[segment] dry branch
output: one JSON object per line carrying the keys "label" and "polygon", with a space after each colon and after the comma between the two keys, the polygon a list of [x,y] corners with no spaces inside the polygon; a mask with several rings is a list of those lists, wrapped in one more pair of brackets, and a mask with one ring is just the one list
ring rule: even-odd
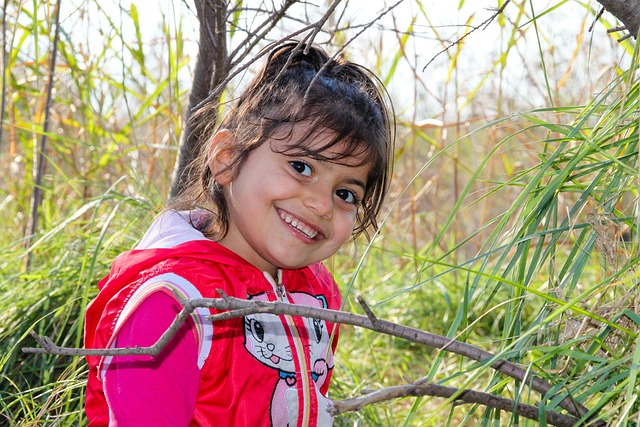
{"label": "dry branch", "polygon": [[23,348],[22,353],[49,354],[54,354],[68,356],[112,356],[135,355],[150,355],[154,357],[158,356],[162,350],[170,341],[197,306],[188,308],[186,307],[177,314],[175,319],[169,327],[160,337],[156,343],[151,346],[145,347],[136,347],[116,348],[96,349],[92,348],[88,349],[71,348],[58,346],[48,337],[41,337],[34,331],[30,331],[30,335],[41,345],[41,348]]}
{"label": "dry branch", "polygon": [[[275,302],[252,301],[229,297],[219,290],[223,299],[193,299],[184,301],[185,307],[205,307],[230,311],[211,316],[212,321],[218,320],[239,317],[248,313],[261,313],[284,314],[321,319],[329,322],[357,326],[404,339],[408,341],[429,346],[467,357],[485,364],[502,373],[526,384],[546,398],[551,398],[554,386],[540,377],[511,362],[497,357],[491,353],[483,350],[470,344],[377,318],[368,309],[368,316],[364,316],[333,310]],[[572,396],[566,396],[559,405],[575,417],[580,417],[587,412],[587,408],[573,401]]]}
{"label": "dry branch", "polygon": [[634,37],[635,38],[640,28],[640,1],[636,0],[597,0],[604,8],[618,19],[625,26],[615,31],[628,30],[629,33],[617,41],[620,42],[630,37]]}
{"label": "dry branch", "polygon": [[[173,323],[153,346],[144,348],[140,347],[133,349],[74,349],[57,347],[46,337],[38,340],[44,348],[23,348],[24,353],[47,353],[80,356],[97,355],[148,354],[155,356],[169,341],[196,307],[212,308],[223,312],[209,316],[211,321],[215,321],[245,316],[249,314],[264,313],[292,315],[318,319],[338,324],[345,324],[362,327],[374,331],[404,339],[408,341],[429,346],[470,358],[526,384],[547,399],[555,397],[553,384],[515,364],[470,344],[377,318],[363,300],[358,298],[368,316],[339,311],[279,302],[268,302],[240,299],[226,295],[222,290],[217,290],[223,298],[203,298],[183,299],[176,296],[184,308],[176,317]],[[573,400],[569,394],[558,404],[574,417],[579,418],[588,412],[587,408]],[[605,425],[595,422],[594,426]]]}
{"label": "dry branch", "polygon": [[510,0],[506,0],[500,8],[495,11],[493,15],[484,21],[479,25],[472,27],[470,31],[467,32],[462,36],[432,57],[427,64],[423,68],[423,72],[437,57],[446,52],[453,47],[461,43],[468,36],[476,31],[481,28],[486,28],[496,17],[502,13],[510,2]]}
{"label": "dry branch", "polygon": [[[335,415],[352,411],[357,411],[368,405],[387,401],[398,398],[412,396],[431,396],[452,399],[454,404],[477,404],[513,413],[536,421],[540,420],[540,410],[535,406],[521,403],[517,403],[512,400],[491,394],[473,390],[464,390],[420,381],[412,384],[389,387],[373,392],[368,393],[363,396],[334,402],[330,412]],[[559,414],[553,411],[547,410],[545,416],[547,423],[558,427],[571,427],[577,424],[578,419],[567,415]]]}
{"label": "dry branch", "polygon": [[[34,177],[33,191],[31,199],[30,213],[27,231],[26,232],[24,245],[25,249],[29,249],[33,238],[37,231],[39,219],[39,209],[42,202],[42,184],[45,172],[45,164],[49,125],[51,113],[51,105],[53,94],[53,90],[55,70],[58,47],[58,42],[60,35],[60,16],[61,0],[58,0],[55,7],[54,16],[55,29],[48,73],[48,77],[43,128],[40,143],[37,153],[34,157]],[[25,268],[29,270],[32,257],[32,252],[28,251],[25,261]]]}
{"label": "dry branch", "polygon": [[1,69],[2,75],[1,80],[2,90],[1,88],[2,98],[0,106],[0,149],[3,141],[4,118],[6,109],[6,96],[7,90],[6,86],[8,52],[7,45],[7,27],[6,29],[7,21],[6,17],[9,0],[5,0],[3,4],[1,30],[2,34],[2,65]]}

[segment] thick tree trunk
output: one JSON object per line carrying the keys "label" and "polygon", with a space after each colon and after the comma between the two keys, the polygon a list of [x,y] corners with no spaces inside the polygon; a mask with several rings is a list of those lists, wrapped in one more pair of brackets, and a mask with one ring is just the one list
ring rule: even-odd
{"label": "thick tree trunk", "polygon": [[640,27],[640,0],[597,0],[603,7],[625,25],[631,36],[637,37],[638,31]]}
{"label": "thick tree trunk", "polygon": [[[200,25],[199,38],[199,48],[188,106],[185,116],[184,126],[169,197],[174,198],[184,189],[189,180],[189,165],[199,153],[202,144],[194,130],[195,126],[190,120],[191,115],[195,107],[209,96],[218,85],[225,80],[229,73],[226,39],[226,19],[227,15],[226,2],[221,0],[194,0]],[[222,92],[218,91],[216,99],[210,101],[217,102]]]}

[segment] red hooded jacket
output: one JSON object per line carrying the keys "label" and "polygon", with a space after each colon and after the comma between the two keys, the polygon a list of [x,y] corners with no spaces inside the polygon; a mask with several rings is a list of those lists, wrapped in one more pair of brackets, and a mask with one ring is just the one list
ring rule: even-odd
{"label": "red hooded jacket", "polygon": [[[257,314],[212,323],[205,317],[217,311],[201,307],[192,316],[194,331],[197,337],[200,378],[191,426],[322,426],[332,424],[326,409],[331,403],[326,397],[333,366],[333,355],[337,341],[337,333],[333,336],[334,324],[313,319],[267,314]],[[280,270],[276,281],[221,245],[203,238],[190,239],[170,247],[154,246],[125,252],[117,257],[108,276],[99,283],[100,293],[87,309],[85,325],[85,348],[108,348],[113,346],[118,330],[139,304],[155,292],[176,292],[183,297],[218,298],[217,288],[231,296],[266,301],[281,301],[334,309],[340,309],[339,291],[332,277],[321,263],[296,270]],[[86,403],[86,412],[92,426],[109,425],[109,412],[103,388],[102,379],[113,358],[90,356]],[[165,215],[181,215],[174,212]]]}

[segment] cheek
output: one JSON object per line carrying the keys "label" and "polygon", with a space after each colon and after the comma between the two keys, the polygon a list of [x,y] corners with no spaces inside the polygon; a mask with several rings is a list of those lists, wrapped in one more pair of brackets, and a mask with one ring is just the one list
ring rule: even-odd
{"label": "cheek", "polygon": [[285,199],[299,197],[304,193],[305,189],[304,185],[299,182],[286,172],[281,172],[277,173],[273,173],[269,178],[269,182],[264,182],[264,190],[268,191],[271,196],[275,199]]}
{"label": "cheek", "polygon": [[352,212],[342,212],[339,216],[339,221],[335,221],[335,237],[341,241],[340,245],[341,244],[346,242],[351,236],[354,228],[356,217],[356,211]]}

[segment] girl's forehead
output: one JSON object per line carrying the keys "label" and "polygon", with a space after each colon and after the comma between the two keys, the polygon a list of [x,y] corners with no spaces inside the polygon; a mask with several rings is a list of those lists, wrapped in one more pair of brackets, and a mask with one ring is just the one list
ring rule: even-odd
{"label": "girl's forehead", "polygon": [[269,139],[269,143],[273,151],[288,155],[309,157],[320,160],[352,166],[360,166],[371,162],[369,150],[365,142],[355,142],[349,139],[340,139],[337,132],[325,127],[312,130],[307,126],[297,124],[292,127],[288,126],[275,132]]}
{"label": "girl's forehead", "polygon": [[329,159],[338,159],[347,160],[348,158],[363,159],[367,157],[367,148],[364,142],[356,143],[347,139],[339,139],[338,133],[330,128],[319,126],[315,126],[306,122],[298,122],[291,125],[279,127],[271,136],[269,141],[273,149],[279,152],[299,155],[304,154],[314,157]]}
{"label": "girl's forehead", "polygon": [[337,135],[336,132],[326,127],[318,126],[314,126],[310,123],[304,121],[291,124],[286,124],[279,127],[273,132],[272,140],[282,141],[283,144],[293,146],[307,146],[312,145],[325,146],[335,139]]}

